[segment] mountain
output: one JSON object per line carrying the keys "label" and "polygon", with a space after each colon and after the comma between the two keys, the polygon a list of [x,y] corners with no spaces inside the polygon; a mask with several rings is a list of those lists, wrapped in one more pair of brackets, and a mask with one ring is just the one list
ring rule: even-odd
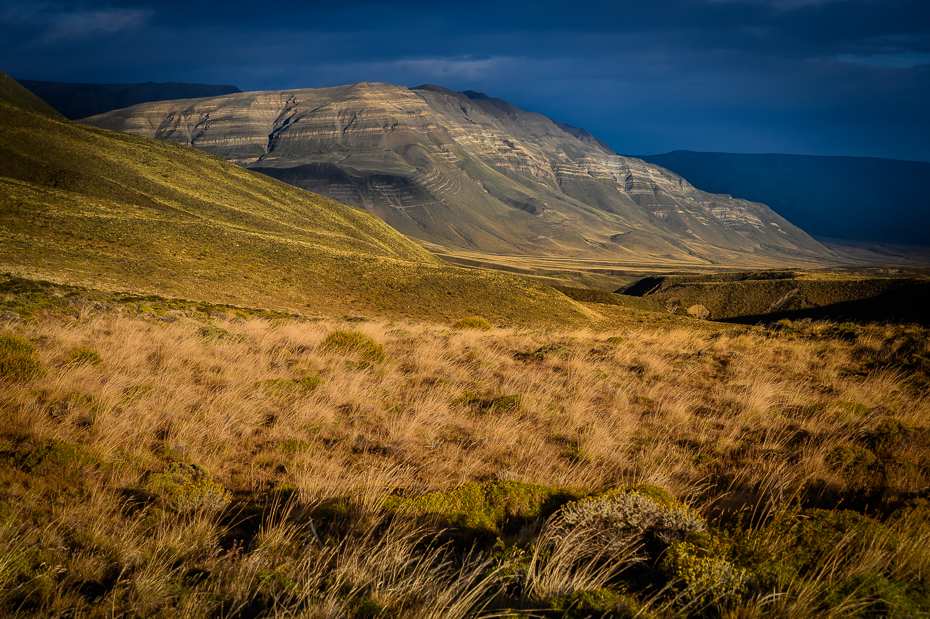
{"label": "mountain", "polygon": [[677,174],[638,159],[619,156],[588,132],[473,91],[457,93],[437,86],[406,87],[380,83],[359,83],[329,88],[240,93],[196,100],[148,103],[81,120],[90,125],[189,145],[289,183],[371,211],[410,237],[448,249],[498,254],[699,265],[769,266],[786,263],[815,264],[831,256],[824,247],[764,205],[699,191]]}
{"label": "mountain", "polygon": [[169,83],[107,84],[68,83],[26,80],[18,80],[18,83],[42,99],[67,118],[73,120],[135,105],[148,102],[208,97],[241,92],[237,87],[228,85],[211,85],[168,82]]}
{"label": "mountain", "polygon": [[450,266],[362,210],[300,190],[194,149],[176,144],[107,131],[67,121],[5,75],[0,73],[0,250],[0,271],[14,276],[117,291],[290,311],[377,314],[441,320],[480,313],[495,321],[570,322],[588,318],[591,312],[546,286],[511,275],[473,271]]}
{"label": "mountain", "polygon": [[705,191],[730,194],[743,199],[762,202],[812,235],[826,238],[930,246],[930,203],[927,198],[926,183],[930,176],[930,163],[873,158],[810,156],[774,154],[742,154],[675,151],[668,154],[640,157],[646,161],[665,167],[685,177]]}

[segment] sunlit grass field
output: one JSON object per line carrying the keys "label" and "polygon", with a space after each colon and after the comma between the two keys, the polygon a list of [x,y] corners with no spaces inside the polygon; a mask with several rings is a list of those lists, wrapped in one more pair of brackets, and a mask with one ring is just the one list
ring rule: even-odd
{"label": "sunlit grass field", "polygon": [[927,372],[930,347],[926,328],[783,322],[768,328],[723,325],[623,309],[612,327],[581,330],[507,326],[477,317],[455,323],[325,317],[311,319],[224,307],[36,286],[26,295],[8,287],[4,296],[0,359],[0,606],[6,616],[313,617],[912,617],[928,611],[930,540]]}

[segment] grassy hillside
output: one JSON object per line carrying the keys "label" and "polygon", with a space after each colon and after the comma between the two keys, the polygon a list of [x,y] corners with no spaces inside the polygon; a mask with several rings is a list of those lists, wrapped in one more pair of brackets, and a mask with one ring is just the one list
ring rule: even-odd
{"label": "grassy hillside", "polygon": [[290,617],[371,619],[375,617],[654,618],[914,618],[930,612],[930,556],[928,386],[930,333],[921,328],[809,323],[765,329],[669,317],[662,325],[632,310],[607,331],[495,328],[447,328],[422,322],[314,320],[19,282],[0,284],[0,615],[7,617]]}
{"label": "grassy hillside", "polygon": [[547,287],[511,276],[471,272],[446,265],[366,212],[294,188],[184,146],[90,128],[25,109],[16,102],[36,98],[4,76],[9,88],[0,105],[0,214],[0,270],[42,279],[136,292],[304,312],[352,312],[427,317],[440,320],[477,312],[497,321],[573,321],[585,317],[581,307]]}

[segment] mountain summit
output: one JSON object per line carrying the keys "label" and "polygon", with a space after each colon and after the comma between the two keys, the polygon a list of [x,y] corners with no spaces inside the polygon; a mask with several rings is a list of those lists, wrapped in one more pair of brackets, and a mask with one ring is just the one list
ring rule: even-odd
{"label": "mountain summit", "polygon": [[474,91],[457,93],[436,85],[410,87],[365,82],[329,88],[240,93],[192,100],[147,103],[85,119],[87,124],[190,145],[294,185],[371,211],[408,236],[444,247],[496,254],[569,257],[601,260],[670,262],[695,265],[724,264],[747,266],[820,262],[830,255],[824,247],[764,205],[700,191],[676,174],[642,160],[620,156],[588,132]]}

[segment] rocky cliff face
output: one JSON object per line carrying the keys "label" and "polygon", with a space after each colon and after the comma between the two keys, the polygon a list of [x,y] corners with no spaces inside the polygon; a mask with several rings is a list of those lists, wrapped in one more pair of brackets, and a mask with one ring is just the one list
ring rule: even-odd
{"label": "rocky cliff face", "polygon": [[642,160],[619,156],[589,133],[475,92],[456,93],[434,85],[410,89],[387,84],[360,83],[330,88],[236,94],[195,100],[149,103],[85,119],[90,125],[188,144],[289,183],[371,211],[408,236],[445,246],[502,254],[554,255],[607,260],[672,260],[682,263],[759,265],[823,260],[828,250],[764,205],[699,191],[678,175]]}

